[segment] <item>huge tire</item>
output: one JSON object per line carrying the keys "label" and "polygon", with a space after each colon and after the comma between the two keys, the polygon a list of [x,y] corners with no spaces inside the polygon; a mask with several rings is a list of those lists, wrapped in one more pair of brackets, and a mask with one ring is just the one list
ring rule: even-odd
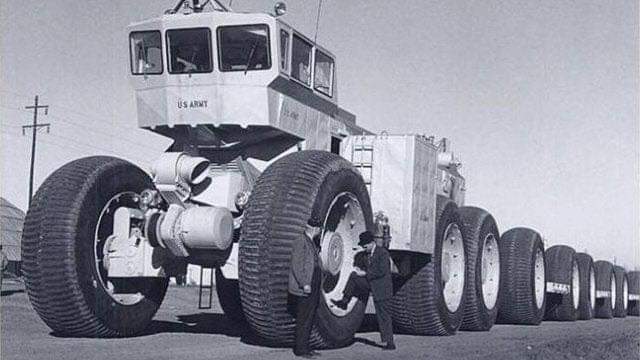
{"label": "huge tire", "polygon": [[640,316],[640,271],[632,271],[627,274],[628,280],[629,296],[628,311],[628,315],[633,316]]}
{"label": "huge tire", "polygon": [[619,266],[614,266],[614,275],[616,279],[616,295],[613,312],[614,317],[624,318],[627,314],[628,300],[628,281],[626,273],[624,268]]}
{"label": "huge tire", "polygon": [[462,207],[458,210],[462,224],[462,232],[467,248],[467,282],[465,310],[461,330],[480,331],[487,331],[494,325],[498,311],[498,303],[500,276],[499,232],[494,218],[485,210],[475,207]]}
{"label": "huge tire", "polygon": [[238,280],[225,278],[219,267],[215,271],[215,285],[216,291],[220,305],[225,315],[231,320],[238,323],[245,323],[245,319],[240,300],[240,296]]}
{"label": "huge tire", "polygon": [[334,154],[322,151],[301,151],[281,158],[266,169],[258,179],[253,189],[245,212],[239,245],[239,286],[243,310],[247,321],[256,334],[268,343],[290,346],[294,341],[295,320],[289,310],[290,300],[288,290],[292,245],[294,241],[302,241],[307,221],[313,216],[324,221],[321,239],[321,256],[323,260],[323,271],[320,300],[312,332],[311,345],[315,347],[334,347],[350,344],[364,317],[365,302],[354,298],[345,311],[332,305],[331,300],[339,300],[347,278],[353,269],[354,250],[357,246],[359,233],[373,229],[373,217],[368,193],[361,175],[349,162]]}
{"label": "huge tire", "polygon": [[569,293],[565,294],[557,293],[547,293],[545,320],[568,321],[575,321],[577,318],[580,291],[579,268],[574,249],[564,245],[557,245],[549,248],[545,251],[546,265],[546,282],[556,283],[569,286]]}
{"label": "huge tire", "polygon": [[544,247],[541,237],[536,231],[526,228],[514,228],[501,235],[499,246],[500,250],[501,280],[500,287],[500,298],[497,323],[510,324],[521,324],[538,325],[543,320],[546,300],[545,260]]}
{"label": "huge tire", "polygon": [[596,288],[597,292],[602,292],[608,295],[601,297],[596,298],[595,318],[600,318],[611,319],[613,316],[613,309],[617,290],[616,281],[613,271],[613,265],[607,261],[597,261],[594,263],[594,267],[596,274]]}
{"label": "huge tire", "polygon": [[87,337],[107,337],[132,335],[145,329],[160,305],[167,288],[168,278],[110,279],[101,263],[104,241],[112,232],[112,215],[119,206],[136,207],[135,196],[145,189],[154,188],[151,180],[141,169],[126,161],[109,157],[88,157],[71,162],[56,171],[46,179],[34,197],[25,219],[24,233],[22,243],[23,267],[26,289],[33,307],[46,324],[55,332],[65,335]]}
{"label": "huge tire", "polygon": [[593,260],[591,256],[585,253],[576,253],[576,259],[578,263],[580,278],[580,284],[578,313],[577,320],[589,320],[593,318],[595,313],[596,297],[596,281],[595,270],[593,264]]}
{"label": "huge tire", "polygon": [[[466,287],[465,274],[465,264],[466,252],[461,231],[461,224],[455,203],[444,197],[438,196],[437,201],[435,246],[432,260],[424,265],[400,285],[391,302],[391,311],[394,327],[399,331],[404,333],[430,335],[454,335],[461,324],[464,312],[464,296]],[[442,265],[447,262],[449,265],[448,275]],[[448,252],[452,255],[448,260],[444,257],[443,252]]]}

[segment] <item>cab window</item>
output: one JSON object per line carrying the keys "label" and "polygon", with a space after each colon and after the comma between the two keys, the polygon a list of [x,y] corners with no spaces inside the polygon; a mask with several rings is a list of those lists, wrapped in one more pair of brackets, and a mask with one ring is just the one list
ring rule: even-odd
{"label": "cab window", "polygon": [[130,47],[131,69],[132,74],[136,75],[157,74],[161,74],[163,71],[161,44],[161,35],[160,31],[139,31],[130,33]]}
{"label": "cab window", "polygon": [[194,28],[192,29],[179,29],[169,30],[166,32],[169,63],[169,72],[173,74],[198,73],[212,72],[211,41],[211,31],[207,28]]}
{"label": "cab window", "polygon": [[288,66],[289,44],[289,33],[285,30],[281,30],[280,35],[280,54],[279,52],[280,60],[280,69],[285,72],[288,72]]}
{"label": "cab window", "polygon": [[326,54],[316,49],[315,56],[314,83],[314,88],[318,91],[330,97],[332,96],[333,77],[334,67],[334,60]]}
{"label": "cab window", "polygon": [[291,76],[308,86],[311,86],[311,55],[312,45],[294,33],[292,43],[291,75]]}
{"label": "cab window", "polygon": [[264,70],[271,68],[269,44],[269,33],[267,24],[254,25],[230,26],[219,27],[217,31],[218,44],[219,48],[219,66],[220,70],[225,72],[232,71],[241,71]]}

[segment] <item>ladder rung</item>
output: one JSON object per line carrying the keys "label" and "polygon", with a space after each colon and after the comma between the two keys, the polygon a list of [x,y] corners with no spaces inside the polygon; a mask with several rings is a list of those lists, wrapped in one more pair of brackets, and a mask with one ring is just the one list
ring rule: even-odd
{"label": "ladder rung", "polygon": [[371,168],[372,167],[372,163],[367,163],[362,162],[358,163],[354,163],[354,166],[359,167]]}
{"label": "ladder rung", "polygon": [[357,151],[373,151],[373,145],[356,145],[355,147],[354,145],[354,150]]}

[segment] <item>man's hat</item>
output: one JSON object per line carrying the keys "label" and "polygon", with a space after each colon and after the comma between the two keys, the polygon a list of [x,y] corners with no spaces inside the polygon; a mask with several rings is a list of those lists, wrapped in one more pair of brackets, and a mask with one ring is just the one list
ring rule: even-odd
{"label": "man's hat", "polygon": [[373,234],[369,231],[364,231],[366,232],[362,232],[359,236],[359,239],[358,246],[363,246],[370,243],[374,241],[374,239]]}

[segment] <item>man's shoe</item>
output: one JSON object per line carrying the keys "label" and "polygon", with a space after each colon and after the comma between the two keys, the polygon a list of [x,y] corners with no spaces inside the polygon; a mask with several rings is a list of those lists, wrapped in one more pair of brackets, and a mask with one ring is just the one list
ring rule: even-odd
{"label": "man's shoe", "polygon": [[343,310],[346,310],[348,305],[348,303],[349,301],[345,299],[337,300],[331,299],[331,301],[334,305]]}
{"label": "man's shoe", "polygon": [[388,343],[390,344],[383,345],[382,349],[385,350],[396,350],[396,347],[394,343]]}

